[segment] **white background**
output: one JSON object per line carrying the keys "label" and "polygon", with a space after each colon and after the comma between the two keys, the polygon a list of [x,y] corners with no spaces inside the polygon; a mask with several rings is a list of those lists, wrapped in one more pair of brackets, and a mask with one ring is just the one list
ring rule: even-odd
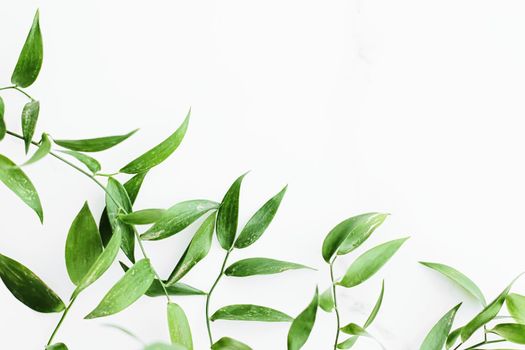
{"label": "white background", "polygon": [[[170,159],[149,173],[135,208],[168,207],[181,200],[200,198],[220,200],[230,183],[240,174],[250,169],[242,191],[241,223],[286,183],[290,187],[275,221],[260,241],[248,249],[234,253],[233,258],[265,256],[304,263],[318,268],[318,272],[300,271],[272,276],[222,280],[214,297],[212,309],[231,303],[258,303],[297,315],[311,299],[316,283],[323,291],[328,285],[328,270],[319,253],[322,240],[331,227],[346,217],[368,211],[384,211],[393,214],[362,249],[384,241],[408,235],[412,237],[385,269],[362,286],[340,292],[343,322],[363,322],[377,296],[382,277],[386,279],[385,303],[371,331],[391,350],[417,349],[429,328],[454,304],[465,301],[457,320],[466,322],[478,309],[477,303],[444,279],[417,264],[418,260],[440,261],[459,268],[479,284],[490,300],[516,275],[525,269],[523,211],[525,192],[523,121],[525,113],[525,3],[521,1],[392,1],[370,0],[312,1],[197,1],[104,1],[2,2],[0,13],[0,82],[7,85],[36,8],[40,6],[46,58],[39,79],[28,91],[42,101],[39,129],[57,138],[79,138],[123,133],[138,127],[142,130],[126,143],[97,156],[110,173],[169,135],[182,121],[190,105],[194,109],[191,124],[182,146]],[[45,212],[45,226],[41,226],[33,213],[4,187],[0,187],[2,224],[0,232],[0,252],[27,264],[66,300],[74,288],[67,278],[63,255],[65,238],[71,221],[87,199],[97,218],[103,206],[103,193],[88,179],[50,158],[26,169],[41,194]],[[81,296],[56,338],[74,350],[101,349],[140,349],[140,344],[103,324],[109,323],[123,325],[147,341],[168,340],[164,299],[143,299],[121,313],[101,320],[82,320],[122,273],[115,267]],[[60,315],[37,314],[15,300],[4,287],[0,288],[1,348],[41,349]],[[213,324],[215,336],[231,335],[260,349],[285,349],[287,325],[219,321]],[[190,238],[193,229],[163,241],[145,244],[162,275],[169,274]],[[191,320],[197,350],[207,348],[202,297],[177,298]],[[184,281],[208,290],[224,255],[215,242],[211,254]],[[304,349],[330,349],[335,327],[333,316],[320,311],[313,334]],[[19,130],[19,115],[25,99],[6,90],[6,118],[10,129]],[[21,142],[8,138],[0,144],[0,152],[21,163],[24,159]],[[354,256],[343,257],[336,268],[341,275]],[[375,343],[363,339],[355,349],[376,349]]]}

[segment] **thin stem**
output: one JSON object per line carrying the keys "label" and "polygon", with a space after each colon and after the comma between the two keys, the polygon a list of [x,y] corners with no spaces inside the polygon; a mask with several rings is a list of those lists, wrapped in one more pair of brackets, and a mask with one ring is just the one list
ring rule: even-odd
{"label": "thin stem", "polygon": [[334,350],[336,350],[338,344],[340,332],[340,316],[338,308],[337,299],[336,286],[336,282],[334,276],[334,271],[333,266],[337,257],[337,255],[332,261],[330,264],[330,274],[332,286],[332,291],[334,304],[334,308],[336,316],[336,321],[337,327],[334,345]]}
{"label": "thin stem", "polygon": [[211,347],[213,344],[213,339],[212,335],[211,328],[209,313],[209,308],[211,296],[213,292],[220,280],[224,274],[224,271],[229,257],[232,250],[231,248],[230,250],[228,250],[223,261],[220,272],[218,276],[207,294],[206,299],[206,305],[205,310],[206,318],[206,322],[210,345]]}
{"label": "thin stem", "polygon": [[497,339],[499,340],[484,341],[473,345],[469,347],[464,349],[465,350],[469,350],[477,348],[479,346],[491,344],[503,342],[507,341],[504,339]]}
{"label": "thin stem", "polygon": [[23,94],[27,97],[33,101],[35,100],[32,96],[27,93],[26,92],[15,85],[11,85],[13,86],[9,86],[0,88],[0,90],[8,90],[10,89],[15,90]]}
{"label": "thin stem", "polygon": [[52,333],[48,341],[46,346],[52,345],[51,344],[55,336],[60,328],[66,317],[70,309],[74,303],[76,299],[76,297],[72,298],[67,306],[64,311],[60,319]]}

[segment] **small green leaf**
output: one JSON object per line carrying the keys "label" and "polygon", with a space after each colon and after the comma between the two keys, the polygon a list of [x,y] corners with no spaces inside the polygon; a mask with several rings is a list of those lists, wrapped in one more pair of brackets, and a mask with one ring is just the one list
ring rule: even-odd
{"label": "small green leaf", "polygon": [[151,344],[145,347],[144,350],[188,350],[188,349],[181,345],[173,344],[172,345],[161,343],[153,343],[155,344]]}
{"label": "small green leaf", "polygon": [[288,333],[287,346],[287,350],[298,350],[302,348],[308,339],[315,323],[318,305],[318,291],[316,287],[314,296],[311,302],[304,311],[299,314],[292,323]]}
{"label": "small green leaf", "polygon": [[456,343],[459,338],[461,333],[462,327],[460,327],[451,332],[450,333],[447,338],[446,343],[446,348],[447,350],[450,349],[455,346]]}
{"label": "small green leaf", "polygon": [[22,119],[21,117],[22,125],[22,129],[25,146],[25,153],[27,153],[33,137],[35,132],[37,122],[39,114],[40,106],[39,101],[34,101],[34,100],[25,104],[22,111]]}
{"label": "small green leaf", "polygon": [[366,328],[370,326],[373,322],[377,316],[378,313],[381,307],[384,295],[384,280],[382,283],[380,294],[372,311],[365,323],[363,328]]}
{"label": "small green leaf", "polygon": [[189,323],[185,313],[183,309],[179,305],[169,302],[167,308],[168,327],[169,329],[170,337],[172,344],[182,345],[189,350],[193,350],[193,343],[191,331]]}
{"label": "small green leaf", "polygon": [[351,335],[360,336],[371,337],[367,331],[362,327],[361,327],[354,323],[350,323],[340,329],[342,332]]}
{"label": "small green leaf", "polygon": [[265,203],[250,219],[244,227],[235,242],[235,248],[246,248],[258,240],[268,227],[274,218],[287,189],[286,185],[280,192]]}
{"label": "small green leaf", "polygon": [[141,240],[160,240],[171,236],[183,230],[203,215],[210,211],[218,208],[218,203],[206,200],[191,200],[176,204],[167,210],[161,219],[158,221],[141,236]]}
{"label": "small green leaf", "polygon": [[348,349],[352,347],[353,347],[359,338],[358,336],[353,336],[338,344],[337,345],[337,349]]}
{"label": "small green leaf", "polygon": [[184,276],[200,261],[206,257],[211,247],[215,223],[215,214],[212,214],[206,219],[197,231],[183,255],[170,275],[168,279],[168,285],[172,285]]}
{"label": "small green leaf", "polygon": [[6,126],[4,116],[5,108],[4,103],[2,98],[0,96],[0,141],[4,139],[6,132]]}
{"label": "small green leaf", "polygon": [[101,166],[99,162],[94,158],[79,152],[68,150],[64,150],[66,151],[59,151],[61,152],[69,155],[75,158],[82,163],[94,174],[98,173],[101,169]]}
{"label": "small green leaf", "polygon": [[113,234],[119,230],[122,234],[122,238],[121,247],[124,252],[130,261],[134,262],[135,233],[134,228],[118,219],[118,215],[122,213],[128,213],[132,211],[132,204],[125,188],[116,180],[110,177],[108,180],[106,197],[106,205],[108,217],[112,230]]}
{"label": "small green leaf", "polygon": [[97,226],[90,210],[87,202],[85,202],[83,207],[75,218],[70,228],[66,241],[65,256],[67,271],[72,282],[77,286],[82,279],[93,265],[102,252],[103,248]]}
{"label": "small green leaf", "polygon": [[331,285],[329,288],[328,288],[320,295],[319,300],[319,306],[323,311],[328,312],[332,312],[334,309],[335,305],[333,295],[333,289]]}
{"label": "small green leaf", "polygon": [[38,216],[41,222],[43,222],[43,212],[40,200],[37,192],[29,178],[26,175],[16,164],[6,157],[0,154],[0,180],[23,201],[31,208],[33,209]]}
{"label": "small green leaf", "polygon": [[46,347],[46,350],[68,350],[68,347],[63,343],[56,343],[51,345],[50,345]]}
{"label": "small green leaf", "polygon": [[344,277],[338,284],[348,288],[356,286],[365,281],[375,274],[391,258],[408,238],[404,238],[386,242],[367,251],[357,258],[354,262],[348,269]]}
{"label": "small green leaf", "polygon": [[256,275],[264,275],[275,274],[294,269],[313,269],[307,266],[295,263],[284,261],[267,258],[248,258],[236,262],[231,265],[224,271],[227,276],[240,277],[244,277]]}
{"label": "small green leaf", "polygon": [[211,321],[220,320],[232,320],[249,321],[272,322],[289,322],[293,320],[293,318],[283,312],[270,308],[262,306],[249,304],[237,304],[235,305],[229,305],[221,308],[214,313],[211,317]]}
{"label": "small green leaf", "polygon": [[118,217],[120,220],[128,224],[135,225],[145,225],[154,223],[161,219],[164,214],[166,213],[166,209],[143,209],[145,210],[140,210],[127,214],[120,214]]}
{"label": "small green leaf", "polygon": [[117,313],[123,310],[132,304],[142,296],[148,289],[155,278],[155,274],[151,266],[149,259],[142,259],[132,266],[117,283],[112,287],[99,304],[90,314],[84,318],[91,319],[99,317],[103,317]]}
{"label": "small green leaf", "polygon": [[89,139],[69,140],[64,139],[54,140],[55,143],[60,146],[68,149],[73,151],[84,152],[98,152],[106,150],[115,146],[126,140],[138,131],[137,129],[123,135],[109,136]]}
{"label": "small green leaf", "polygon": [[11,82],[16,85],[24,88],[30,86],[37,78],[41,68],[43,59],[43,44],[39,21],[39,11],[37,10],[30,30],[18,59],[17,63],[11,78]]}
{"label": "small green leaf", "polygon": [[518,344],[525,344],[525,325],[519,324],[505,323],[507,324],[499,324],[494,327],[490,332],[498,335],[510,342]]}
{"label": "small green leaf", "polygon": [[461,304],[458,304],[444,315],[433,327],[427,335],[424,340],[419,350],[442,350],[445,345],[450,331],[456,314]]}
{"label": "small green leaf", "polygon": [[510,293],[506,298],[506,306],[508,311],[514,320],[519,323],[525,324],[525,296],[513,293]]}
{"label": "small green leaf", "polygon": [[216,228],[217,237],[220,244],[223,249],[228,250],[232,248],[237,232],[238,219],[240,190],[243,178],[247,174],[244,174],[237,178],[228,190],[223,199],[218,212]]}
{"label": "small green leaf", "polygon": [[30,308],[38,312],[47,313],[60,312],[64,310],[65,306],[63,302],[58,295],[49,288],[42,280],[26,267],[20,263],[6,256],[0,254],[0,277],[9,290],[17,299]]}
{"label": "small green leaf", "polygon": [[419,263],[438,272],[439,272],[454,282],[480,301],[483,306],[486,306],[486,302],[485,298],[483,294],[477,285],[469,278],[459,271],[449,266],[443,264],[427,262],[421,262]]}
{"label": "small green leaf", "polygon": [[179,128],[165,140],[153,148],[129,163],[120,170],[121,173],[135,174],[144,172],[158,165],[168,158],[178,147],[181,143],[185,135],[188,125],[191,113],[191,109],[190,109],[185,119]]}
{"label": "small green leaf", "polygon": [[40,142],[39,147],[31,157],[30,159],[26,161],[23,165],[28,165],[36,162],[40,160],[50,153],[51,149],[51,142],[47,134],[43,132],[42,137],[42,138]]}
{"label": "small green leaf", "polygon": [[211,346],[211,350],[252,350],[252,348],[245,344],[232,338],[227,337],[223,337],[218,341]]}

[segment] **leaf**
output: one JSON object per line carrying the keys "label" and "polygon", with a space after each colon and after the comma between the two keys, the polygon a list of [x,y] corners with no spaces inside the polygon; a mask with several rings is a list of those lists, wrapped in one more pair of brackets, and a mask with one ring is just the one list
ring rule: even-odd
{"label": "leaf", "polygon": [[458,309],[460,308],[461,304],[458,304],[444,315],[433,327],[427,335],[424,340],[419,350],[442,350],[446,342],[454,320],[456,314]]}
{"label": "leaf", "polygon": [[97,307],[89,314],[84,318],[91,319],[111,315],[120,312],[132,304],[142,296],[148,289],[155,278],[155,274],[151,266],[149,259],[142,259],[133,265],[125,274],[109,291],[104,297]]}
{"label": "leaf", "polygon": [[452,348],[456,343],[461,333],[462,327],[460,327],[450,333],[447,338],[446,343],[446,348],[447,350]]}
{"label": "leaf", "polygon": [[218,240],[222,248],[229,251],[233,245],[237,231],[239,204],[239,198],[242,181],[246,174],[243,174],[235,180],[225,195],[220,206],[217,217],[216,230]]}
{"label": "leaf", "polygon": [[334,309],[335,305],[333,295],[333,289],[331,285],[329,288],[328,288],[320,295],[319,300],[319,306],[323,311],[328,312],[332,312]]}
{"label": "leaf", "polygon": [[245,344],[232,338],[227,337],[223,337],[218,341],[211,346],[211,350],[252,350],[252,348]]}
{"label": "leaf", "polygon": [[318,304],[318,291],[316,287],[315,294],[311,302],[304,311],[299,314],[292,323],[288,333],[287,346],[287,350],[297,350],[301,349],[306,342],[313,328],[315,321],[317,312]]}
{"label": "leaf", "polygon": [[64,139],[54,140],[55,143],[60,146],[68,149],[73,151],[82,152],[98,152],[106,150],[115,146],[126,140],[138,131],[137,129],[123,135],[110,136],[95,138],[88,139],[70,140]]}
{"label": "leaf", "polygon": [[44,313],[60,312],[64,310],[65,306],[63,302],[58,295],[47,286],[41,279],[25,266],[18,262],[6,256],[0,254],[0,277],[11,293],[21,302],[33,310]]}
{"label": "leaf", "polygon": [[34,135],[37,122],[39,114],[40,106],[39,101],[34,101],[34,100],[25,104],[22,111],[22,129],[25,146],[25,153],[27,153],[33,137]]}
{"label": "leaf", "polygon": [[365,281],[376,273],[391,258],[408,238],[403,238],[384,243],[373,248],[367,251],[357,258],[354,262],[348,269],[344,277],[338,284],[348,288],[356,286]]}
{"label": "leaf", "polygon": [[167,210],[161,219],[158,221],[141,236],[141,240],[158,240],[166,238],[178,233],[187,227],[203,215],[210,211],[218,208],[218,203],[206,200],[190,200],[176,204]]}
{"label": "leaf", "polygon": [[7,157],[0,155],[0,180],[23,201],[31,208],[33,209],[38,216],[41,222],[43,222],[43,212],[40,200],[38,194],[31,181],[21,169]]}
{"label": "leaf", "polygon": [[5,107],[4,103],[2,98],[0,96],[0,141],[4,139],[6,132],[6,126],[4,117]]}
{"label": "leaf", "polygon": [[169,302],[167,308],[168,327],[172,344],[182,345],[189,350],[193,350],[193,344],[190,326],[188,320],[184,311],[180,306],[174,303]]}
{"label": "leaf", "polygon": [[153,343],[155,344],[151,344],[145,347],[144,350],[189,350],[181,345],[173,344],[172,345],[161,343]]}
{"label": "leaf", "polygon": [[212,214],[206,219],[197,231],[183,255],[170,275],[167,285],[172,285],[184,276],[200,261],[206,257],[211,247],[215,223],[215,214]]}
{"label": "leaf", "polygon": [[427,262],[421,262],[419,263],[438,272],[439,272],[451,280],[464,289],[473,296],[480,301],[483,306],[486,306],[486,302],[485,298],[483,294],[477,285],[470,279],[459,271],[449,266],[443,264]]}
{"label": "leaf", "polygon": [[259,239],[273,220],[287,189],[286,185],[281,191],[265,203],[250,219],[244,227],[235,242],[235,248],[245,248],[249,246]]}
{"label": "leaf", "polygon": [[42,137],[42,138],[40,142],[39,147],[31,157],[30,159],[26,161],[23,165],[28,165],[36,162],[40,160],[50,153],[51,149],[51,142],[47,134],[43,132]]}
{"label": "leaf", "polygon": [[346,254],[350,252],[361,245],[386,218],[389,214],[375,213],[368,213],[348,218],[337,225],[328,233],[323,243],[322,253],[324,259],[328,264],[334,255],[335,254]]}
{"label": "leaf", "polygon": [[377,316],[378,313],[381,307],[384,295],[384,280],[382,283],[380,294],[372,311],[365,323],[363,328],[366,328],[370,326],[373,322]]}
{"label": "leaf", "polygon": [[77,286],[79,283],[93,265],[102,252],[103,248],[97,226],[87,202],[84,205],[73,221],[68,233],[66,241],[65,255],[66,267],[71,281]]}
{"label": "leaf", "polygon": [[275,274],[294,269],[313,269],[307,266],[295,263],[284,261],[267,258],[248,258],[236,262],[231,265],[224,271],[227,276],[238,277],[244,277],[256,275],[264,275]]}
{"label": "leaf", "polygon": [[99,162],[94,158],[79,152],[73,151],[69,151],[65,150],[67,151],[59,151],[61,152],[69,155],[75,158],[82,163],[94,174],[98,173],[101,169],[101,166]]}
{"label": "leaf", "polygon": [[514,320],[519,323],[525,324],[525,296],[513,293],[510,293],[506,298],[506,306],[508,311]]}
{"label": "leaf", "polygon": [[165,214],[166,210],[162,209],[143,209],[145,210],[140,210],[127,214],[120,214],[118,217],[120,220],[128,224],[137,225],[142,225],[151,224],[161,219],[164,214]]}
{"label": "leaf", "polygon": [[369,333],[363,328],[354,323],[350,323],[340,329],[342,332],[351,335],[360,336],[371,337]]}
{"label": "leaf", "polygon": [[337,349],[348,349],[352,347],[353,347],[359,338],[358,336],[353,336],[338,344],[337,345]]}
{"label": "leaf", "polygon": [[211,321],[222,320],[258,321],[263,322],[289,322],[293,320],[293,318],[282,312],[268,307],[249,304],[237,304],[235,305],[229,305],[221,308],[214,313],[211,317]]}
{"label": "leaf", "polygon": [[191,109],[190,109],[184,121],[175,132],[162,142],[153,148],[129,163],[120,170],[121,173],[135,174],[144,172],[158,165],[168,158],[178,147],[181,143],[185,135],[188,125],[191,113]]}
{"label": "leaf", "polygon": [[118,219],[118,215],[121,213],[128,213],[132,211],[132,204],[124,187],[116,180],[110,177],[106,188],[106,205],[108,217],[112,230],[113,234],[118,231],[120,231],[122,235],[121,247],[124,252],[130,261],[134,262],[135,233],[134,228]]}
{"label": "leaf", "polygon": [[15,68],[10,81],[17,86],[25,88],[33,84],[37,78],[41,68],[43,59],[43,44],[39,21],[39,12],[37,9],[32,25],[20,54]]}
{"label": "leaf", "polygon": [[46,350],[68,350],[68,347],[63,343],[56,343],[51,345],[50,345],[46,347]]}
{"label": "leaf", "polygon": [[518,344],[525,344],[525,325],[519,324],[505,323],[507,324],[499,324],[494,327],[490,332],[498,335],[510,342]]}

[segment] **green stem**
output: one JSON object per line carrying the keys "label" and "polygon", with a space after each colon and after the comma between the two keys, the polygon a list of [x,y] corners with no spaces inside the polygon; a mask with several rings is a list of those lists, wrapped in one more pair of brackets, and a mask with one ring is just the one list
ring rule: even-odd
{"label": "green stem", "polygon": [[465,350],[471,350],[483,345],[493,344],[496,343],[504,342],[507,340],[503,339],[497,339],[499,340],[484,341],[473,345],[469,347],[464,349]]}
{"label": "green stem", "polygon": [[210,345],[211,347],[213,344],[213,339],[212,335],[211,328],[209,313],[209,308],[211,296],[213,292],[220,280],[224,274],[224,271],[229,257],[232,250],[231,248],[230,250],[228,250],[223,261],[220,272],[218,276],[207,294],[206,299],[206,305],[205,310],[206,318],[206,322]]}
{"label": "green stem", "polygon": [[0,88],[0,90],[11,90],[9,89],[15,90],[23,94],[27,97],[33,101],[35,100],[34,98],[23,90],[18,87],[19,86],[13,85],[11,86],[9,86]]}
{"label": "green stem", "polygon": [[62,314],[61,318],[60,319],[52,333],[47,343],[46,347],[51,345],[52,342],[55,336],[60,328],[66,317],[70,309],[74,303],[76,299],[76,297],[75,297],[73,298],[72,298]]}
{"label": "green stem", "polygon": [[340,316],[337,301],[336,286],[336,282],[334,276],[334,271],[333,266],[337,257],[337,255],[332,261],[330,264],[330,274],[332,286],[332,291],[334,304],[334,308],[336,316],[336,323],[337,327],[334,345],[334,350],[336,350],[339,340],[341,324],[340,323]]}

